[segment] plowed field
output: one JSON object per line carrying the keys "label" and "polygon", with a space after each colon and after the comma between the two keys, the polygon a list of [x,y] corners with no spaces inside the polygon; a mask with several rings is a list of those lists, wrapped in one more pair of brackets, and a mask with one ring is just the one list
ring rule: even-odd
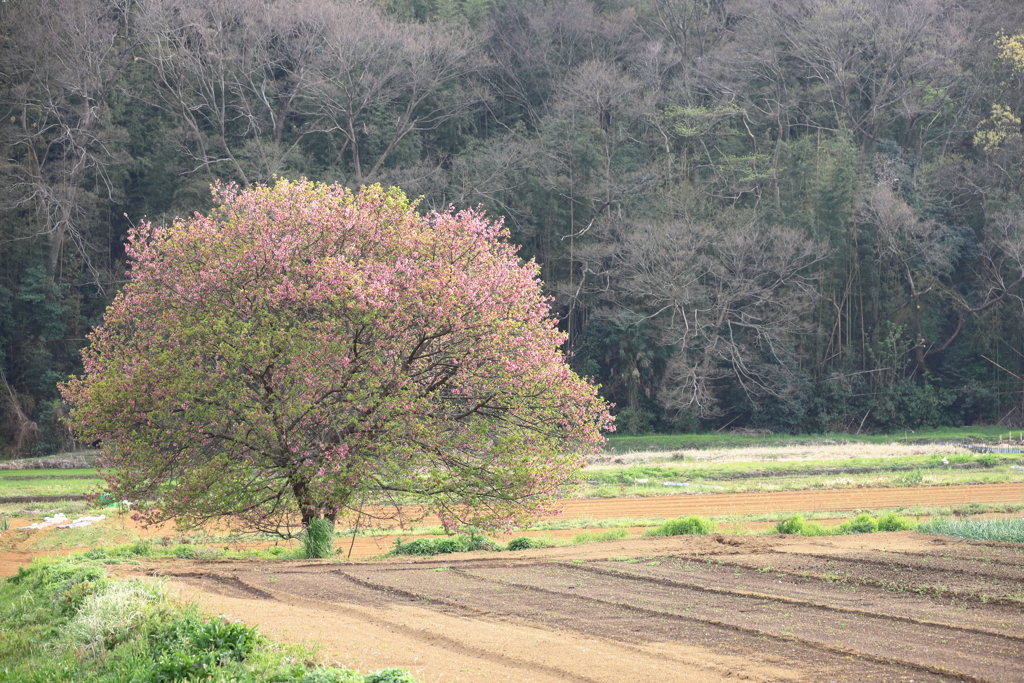
{"label": "plowed field", "polygon": [[1024,681],[1024,546],[1005,544],[977,544],[905,532],[826,538],[758,537],[723,535],[623,541],[514,553],[475,553],[428,559],[395,559],[374,562],[214,563],[154,561],[118,571],[165,576],[183,595],[197,599],[206,609],[256,624],[273,637],[319,644],[324,657],[364,670],[394,665],[411,669],[420,681],[762,681],[855,682]]}

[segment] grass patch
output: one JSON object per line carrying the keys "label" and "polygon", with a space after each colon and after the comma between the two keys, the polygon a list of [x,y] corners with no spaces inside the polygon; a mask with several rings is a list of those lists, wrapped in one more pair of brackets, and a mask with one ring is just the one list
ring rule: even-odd
{"label": "grass patch", "polygon": [[406,670],[389,669],[365,675],[349,669],[316,666],[311,653],[303,648],[274,644],[243,624],[205,616],[193,606],[183,606],[168,599],[160,583],[111,582],[101,568],[68,561],[48,559],[20,568],[18,575],[0,584],[0,679],[25,683],[47,683],[51,681],[161,683],[208,680],[241,683],[416,683]]}
{"label": "grass patch", "polygon": [[467,552],[485,549],[498,549],[497,545],[480,534],[473,533],[437,538],[419,538],[406,542],[400,537],[395,540],[388,555],[393,556],[401,555],[428,556],[461,552]]}
{"label": "grass patch", "polygon": [[104,483],[102,479],[94,478],[61,478],[35,477],[20,479],[12,477],[0,478],[0,497],[27,496],[62,496],[85,495],[93,494],[100,490]]}
{"label": "grass patch", "polygon": [[0,470],[0,482],[7,481],[53,479],[71,479],[78,478],[101,479],[98,468],[78,468],[76,469],[32,469]]}
{"label": "grass patch", "polygon": [[919,532],[980,541],[998,541],[1018,543],[1024,543],[1024,517],[987,520],[972,520],[968,518],[939,518],[923,523],[917,528]]}
{"label": "grass patch", "polygon": [[[966,427],[897,432],[889,434],[869,434],[854,435],[842,433],[834,433],[815,435],[797,435],[775,434],[753,435],[727,433],[630,436],[608,436],[604,451],[610,454],[643,451],[662,451],[793,445],[805,444],[810,445],[825,443],[931,443],[940,442],[993,443],[1010,438],[1011,432],[1000,427]],[[1018,439],[1021,432],[1013,432],[1013,438]]]}
{"label": "grass patch", "polygon": [[505,550],[510,551],[516,551],[530,549],[535,549],[549,547],[548,543],[541,539],[522,536],[510,540],[506,545]]}
{"label": "grass patch", "polygon": [[584,471],[585,484],[579,493],[580,497],[640,497],[698,492],[736,492],[860,488],[886,488],[939,485],[976,484],[1024,481],[1023,456],[1014,454],[991,454],[951,453],[943,454],[771,462],[760,460],[713,463],[678,462],[633,464],[629,466],[592,466]]}
{"label": "grass patch", "polygon": [[696,515],[667,521],[663,524],[647,531],[644,535],[649,536],[705,535],[714,532],[717,526],[715,522]]}
{"label": "grass patch", "polygon": [[568,544],[575,546],[586,543],[619,540],[625,539],[629,535],[627,529],[623,528],[615,528],[601,532],[592,532],[588,531],[575,535]]}
{"label": "grass patch", "polygon": [[333,552],[334,524],[330,519],[318,518],[311,521],[302,535],[303,552],[306,558],[314,559],[331,557]]}

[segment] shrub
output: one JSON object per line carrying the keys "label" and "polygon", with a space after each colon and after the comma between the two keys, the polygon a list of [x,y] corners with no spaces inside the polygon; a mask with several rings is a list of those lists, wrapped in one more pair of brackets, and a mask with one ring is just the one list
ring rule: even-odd
{"label": "shrub", "polygon": [[196,559],[196,552],[194,547],[190,545],[178,544],[171,551],[171,555],[180,559]]}
{"label": "shrub", "polygon": [[808,522],[800,515],[796,515],[778,522],[775,527],[775,533],[798,535],[809,537],[822,536],[830,535],[831,532],[820,524],[815,522]]}
{"label": "shrub", "polygon": [[801,515],[796,515],[787,519],[779,521],[776,525],[775,529],[777,533],[786,534],[802,534],[804,530],[806,522]]}
{"label": "shrub", "polygon": [[354,671],[346,669],[330,668],[316,668],[305,674],[297,683],[363,683],[366,679],[361,675]]}
{"label": "shrub", "polygon": [[830,534],[829,530],[822,526],[821,524],[813,522],[806,522],[800,533],[803,536],[811,537],[820,536],[825,536]]}
{"label": "shrub", "polygon": [[319,518],[311,520],[302,539],[305,556],[310,559],[331,557],[333,551],[334,526],[330,519]]}
{"label": "shrub", "polygon": [[409,672],[401,669],[393,668],[388,668],[365,676],[365,683],[417,683]]}
{"label": "shrub", "polygon": [[494,543],[477,533],[473,533],[433,539],[429,538],[420,538],[404,543],[401,538],[396,539],[389,554],[394,555],[408,555],[427,556],[431,555],[473,551],[487,548],[492,549],[496,547]]}
{"label": "shrub", "polygon": [[665,536],[688,535],[706,535],[716,530],[716,524],[712,521],[696,515],[688,517],[669,520],[660,526],[650,530],[645,533],[646,536]]}
{"label": "shrub", "polygon": [[834,533],[838,535],[847,534],[868,533],[872,533],[878,530],[877,522],[868,513],[862,513],[852,520],[847,521],[843,523],[836,528]]}
{"label": "shrub", "polygon": [[877,531],[901,531],[913,529],[915,524],[905,517],[893,512],[889,512],[877,518]]}
{"label": "shrub", "polygon": [[512,551],[541,548],[548,546],[543,540],[523,536],[515,538],[509,541],[505,550]]}

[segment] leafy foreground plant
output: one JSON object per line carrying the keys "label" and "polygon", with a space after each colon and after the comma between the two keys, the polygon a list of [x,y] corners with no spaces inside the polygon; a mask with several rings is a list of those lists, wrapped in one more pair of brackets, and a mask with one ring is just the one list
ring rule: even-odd
{"label": "leafy foreground plant", "polygon": [[309,653],[298,648],[275,645],[244,624],[204,616],[195,606],[184,607],[168,600],[161,584],[137,582],[111,582],[101,568],[60,560],[37,560],[0,586],[0,680],[23,683],[131,681],[135,683],[167,683],[207,681],[241,683],[416,683],[407,671],[392,668],[365,675],[346,668],[311,667],[296,662],[310,661]]}
{"label": "leafy foreground plant", "polygon": [[920,525],[917,530],[922,533],[928,533],[972,540],[1024,543],[1024,518],[1017,518],[982,520],[972,520],[968,518],[940,518],[931,520]]}
{"label": "leafy foreground plant", "polygon": [[688,535],[706,535],[715,531],[717,525],[712,521],[702,517],[694,515],[689,517],[670,520],[660,526],[645,532],[644,536],[665,536]]}

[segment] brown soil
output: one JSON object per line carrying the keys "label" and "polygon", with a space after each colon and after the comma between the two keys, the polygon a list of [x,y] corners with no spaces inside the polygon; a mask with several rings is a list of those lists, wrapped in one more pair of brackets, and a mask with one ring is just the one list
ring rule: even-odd
{"label": "brown soil", "polygon": [[222,562],[154,561],[112,568],[126,576],[163,576],[181,596],[198,601],[205,610],[257,625],[272,638],[316,644],[325,659],[367,671],[392,665],[409,669],[424,683],[439,681],[856,681],[861,682],[1024,681],[1024,546],[968,543],[903,532],[827,538],[716,536],[633,540],[513,553],[473,553],[426,559],[400,558],[370,562]]}
{"label": "brown soil", "polygon": [[[126,577],[163,576],[180,596],[198,601],[205,610],[257,625],[272,639],[316,645],[322,659],[366,671],[391,666],[409,668],[422,683],[486,681],[759,681],[856,682],[1024,681],[1024,545],[969,543],[907,532],[824,538],[727,535],[637,539],[513,553],[472,553],[423,559],[403,557],[372,561],[269,562],[156,560],[110,568]],[[669,496],[650,498],[566,501],[564,515],[569,519],[742,514],[750,512],[879,509],[899,506],[1018,502],[1024,499],[1024,484]],[[43,531],[4,534],[0,574],[10,574],[37,552],[27,550]],[[383,553],[394,537],[356,538],[353,557]],[[174,537],[173,528],[141,530],[126,518],[105,520],[127,534]],[[582,530],[537,532],[571,536]],[[347,553],[349,539],[339,539],[337,546]]]}
{"label": "brown soil", "polygon": [[1019,503],[1024,500],[1024,483],[989,484],[921,487],[814,490],[717,494],[691,494],[650,497],[569,500],[564,502],[562,516],[570,519],[583,518],[664,517],[669,518],[694,514],[709,516],[782,512],[836,512],[920,506],[954,506],[972,503]]}

